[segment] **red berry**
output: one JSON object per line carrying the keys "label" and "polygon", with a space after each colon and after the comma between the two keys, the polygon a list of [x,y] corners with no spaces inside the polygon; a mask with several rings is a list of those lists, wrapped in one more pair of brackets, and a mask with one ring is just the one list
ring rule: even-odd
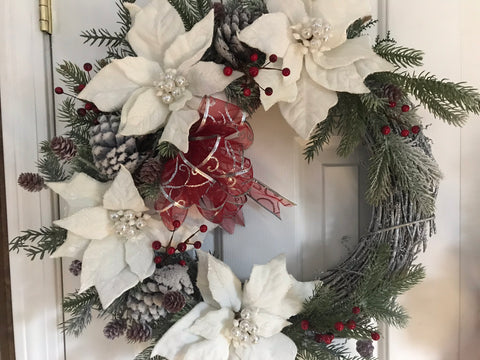
{"label": "red berry", "polygon": [[352,313],[355,314],[359,314],[361,311],[361,309],[357,306],[356,306],[352,308]]}
{"label": "red berry", "polygon": [[83,66],[84,70],[88,72],[92,70],[93,67],[92,64],[88,63],[85,63]]}
{"label": "red berry", "polygon": [[324,336],[323,334],[319,334],[317,333],[314,338],[317,343],[324,342]]}
{"label": "red berry", "polygon": [[412,133],[417,134],[420,132],[420,127],[416,125],[411,128]]}
{"label": "red berry", "polygon": [[404,112],[408,112],[410,110],[410,106],[408,105],[403,105],[401,109],[403,113]]}
{"label": "red berry", "polygon": [[289,68],[283,68],[282,71],[282,75],[285,77],[289,76],[291,72]]}
{"label": "red berry", "polygon": [[174,228],[177,229],[181,226],[181,222],[178,220],[174,220],[173,223],[172,222]]}
{"label": "red berry", "polygon": [[205,233],[208,229],[207,225],[204,224],[200,226],[200,232]]}
{"label": "red berry", "polygon": [[176,249],[174,247],[170,246],[167,248],[167,254],[169,255],[173,255],[175,253]]}
{"label": "red berry", "polygon": [[396,107],[397,103],[394,101],[390,101],[389,103],[389,107],[392,108]]}
{"label": "red berry", "polygon": [[89,102],[85,104],[84,108],[87,110],[92,110],[94,106],[94,104]]}
{"label": "red berry", "polygon": [[376,332],[372,332],[371,334],[371,338],[375,341],[378,341],[380,339],[380,335]]}
{"label": "red berry", "polygon": [[226,66],[223,70],[224,75],[227,76],[231,76],[233,72],[233,71],[232,67],[228,66]]}
{"label": "red berry", "polygon": [[387,135],[391,132],[391,128],[388,126],[383,126],[381,130],[381,131],[383,135]]}
{"label": "red berry", "polygon": [[405,129],[401,131],[401,136],[403,137],[407,137],[409,134],[409,130]]}
{"label": "red berry", "polygon": [[341,322],[337,322],[334,324],[334,328],[338,331],[340,332],[343,331],[344,327],[344,324]]}
{"label": "red berry", "polygon": [[347,322],[347,326],[350,330],[354,330],[356,327],[356,322],[352,320],[350,320]]}
{"label": "red berry", "polygon": [[309,325],[310,325],[308,320],[302,320],[301,322],[301,326],[302,330],[306,330],[305,331],[309,329]]}
{"label": "red berry", "polygon": [[324,341],[327,345],[331,344],[334,339],[335,338],[333,334],[326,334],[324,337]]}
{"label": "red berry", "polygon": [[251,94],[251,90],[249,88],[245,88],[243,91],[244,96],[249,97]]}
{"label": "red berry", "polygon": [[177,250],[180,252],[185,252],[187,248],[187,245],[183,242],[179,243],[177,246]]}
{"label": "red berry", "polygon": [[80,108],[78,109],[77,110],[77,114],[82,117],[86,115],[86,110],[84,108]]}
{"label": "red berry", "polygon": [[265,94],[268,96],[271,96],[273,93],[273,89],[271,87],[267,87],[265,90]]}
{"label": "red berry", "polygon": [[54,90],[56,94],[61,95],[59,94],[63,94],[63,88],[61,87],[56,87]]}
{"label": "red berry", "polygon": [[81,84],[77,86],[76,89],[76,90],[78,93],[82,91],[85,87],[85,85],[83,84]]}
{"label": "red berry", "polygon": [[253,53],[250,57],[250,59],[252,62],[256,62],[258,59],[258,55],[257,53]]}
{"label": "red berry", "polygon": [[269,60],[270,62],[275,63],[278,59],[277,55],[273,54],[269,56]]}
{"label": "red berry", "polygon": [[152,248],[155,250],[159,250],[162,246],[160,241],[154,241],[152,244]]}
{"label": "red berry", "polygon": [[98,113],[96,114],[100,113],[100,111],[97,107],[97,106],[94,105],[92,110],[96,113]]}
{"label": "red berry", "polygon": [[249,68],[249,72],[250,76],[255,77],[258,75],[259,71],[258,67],[257,67],[254,66]]}
{"label": "red berry", "polygon": [[161,263],[162,262],[162,258],[160,256],[156,256],[154,259],[154,263],[157,264]]}
{"label": "red berry", "polygon": [[180,260],[178,264],[182,266],[186,266],[186,261],[184,260]]}
{"label": "red berry", "polygon": [[195,241],[193,245],[195,249],[200,249],[202,245],[201,241]]}

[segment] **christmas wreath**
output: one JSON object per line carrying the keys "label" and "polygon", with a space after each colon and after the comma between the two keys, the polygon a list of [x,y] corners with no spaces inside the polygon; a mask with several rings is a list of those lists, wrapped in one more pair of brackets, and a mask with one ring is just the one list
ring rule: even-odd
{"label": "christmas wreath", "polygon": [[[91,29],[80,34],[87,43],[108,45],[107,58],[81,67],[66,61],[57,68],[66,86],[54,88],[63,99],[57,112],[68,132],[42,143],[39,173],[22,173],[17,182],[28,191],[53,190],[66,204],[65,214],[50,227],[27,231],[10,242],[10,250],[24,250],[31,259],[47,256],[74,258],[69,271],[82,277],[79,291],[64,298],[64,308],[71,316],[61,325],[67,334],[79,335],[92,319],[92,310],[109,319],[103,334],[110,339],[124,336],[132,342],[147,342],[146,348],[135,359],[286,359],[373,359],[373,342],[380,339],[377,322],[404,327],[408,315],[395,299],[424,278],[423,267],[413,262],[434,230],[435,199],[441,176],[416,108],[421,104],[436,117],[454,125],[462,125],[469,113],[480,114],[480,95],[468,85],[441,80],[428,73],[412,74],[407,70],[421,64],[422,52],[398,45],[390,36],[376,39],[373,48],[364,32],[373,25],[366,0],[291,0],[234,0],[213,3],[209,0],[151,0],[142,8],[126,0],[117,3],[121,30]],[[265,265],[255,265],[248,280],[243,285],[228,266],[213,255],[200,250],[205,235],[217,226],[232,233],[237,225],[245,225],[241,208],[250,198],[278,217],[281,206],[295,205],[253,176],[253,167],[245,152],[253,141],[253,132],[247,120],[261,105],[266,111],[274,105],[298,135],[309,140],[303,155],[311,161],[334,134],[342,137],[336,153],[345,157],[362,145],[369,151],[367,201],[373,208],[369,227],[347,259],[310,282],[299,282],[287,273],[285,256],[278,256]],[[351,354],[344,342],[333,339],[357,339],[357,355]]]}

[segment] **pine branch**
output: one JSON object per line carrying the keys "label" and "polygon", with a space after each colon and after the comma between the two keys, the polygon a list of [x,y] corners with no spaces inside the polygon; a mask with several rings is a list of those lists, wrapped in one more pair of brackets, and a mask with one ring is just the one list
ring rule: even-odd
{"label": "pine branch", "polygon": [[316,126],[303,153],[304,157],[308,162],[312,161],[314,157],[318,155],[320,151],[322,151],[324,146],[328,144],[336,126],[336,117],[330,111],[326,119],[318,124]]}
{"label": "pine branch", "polygon": [[78,337],[81,333],[92,320],[92,310],[100,311],[101,305],[98,294],[93,287],[80,294],[76,293],[70,294],[64,299],[63,304],[64,311],[70,313],[71,317],[59,325],[63,327],[63,332],[68,335],[73,335]]}
{"label": "pine branch", "polygon": [[229,102],[233,103],[240,107],[244,111],[251,115],[259,108],[261,104],[260,95],[260,91],[256,83],[248,85],[251,91],[251,95],[247,97],[243,92],[245,88],[245,84],[247,83],[247,78],[244,76],[240,78],[235,80],[228,85],[225,89],[225,94]]}
{"label": "pine branch", "polygon": [[68,179],[69,175],[67,175],[63,165],[58,158],[53,152],[50,146],[50,141],[43,141],[40,148],[40,152],[42,156],[37,164],[39,171],[42,175],[46,182],[59,182],[64,181]]}
{"label": "pine branch", "polygon": [[77,94],[77,89],[78,85],[83,84],[88,84],[88,77],[86,72],[74,63],[65,60],[63,64],[59,64],[56,70],[62,77],[62,80],[70,90],[70,91]]}
{"label": "pine branch", "polygon": [[370,28],[375,25],[378,21],[379,20],[372,20],[371,17],[366,17],[358,19],[353,23],[351,24],[347,30],[347,38],[350,39],[357,37],[359,37],[362,33]]}
{"label": "pine branch", "polygon": [[205,17],[212,7],[211,0],[168,0],[169,3],[176,9],[184,24],[185,29],[188,31],[198,22]]}
{"label": "pine branch", "polygon": [[146,348],[140,353],[136,356],[134,360],[167,360],[166,358],[159,356],[150,357],[155,345],[151,345]]}
{"label": "pine branch", "polygon": [[391,63],[399,67],[407,67],[420,66],[422,65],[423,57],[424,53],[422,51],[401,46],[396,45],[395,43],[389,42],[379,42],[377,39],[377,43],[374,45],[373,50],[380,56]]}
{"label": "pine branch", "polygon": [[39,230],[30,230],[22,231],[23,235],[18,236],[9,242],[9,250],[19,252],[21,249],[25,251],[30,260],[34,260],[37,256],[42,260],[46,254],[51,255],[59,246],[63,244],[66,238],[67,231],[66,230],[55,225],[51,227],[43,227]]}
{"label": "pine branch", "polygon": [[171,143],[164,141],[162,142],[158,142],[158,144],[156,148],[156,150],[161,158],[165,160],[167,160],[175,158],[179,152],[179,150],[176,146]]}
{"label": "pine branch", "polygon": [[106,28],[94,29],[82,31],[80,35],[84,40],[84,44],[102,46],[102,45],[115,47],[120,45],[124,40],[124,34],[118,32],[110,33]]}

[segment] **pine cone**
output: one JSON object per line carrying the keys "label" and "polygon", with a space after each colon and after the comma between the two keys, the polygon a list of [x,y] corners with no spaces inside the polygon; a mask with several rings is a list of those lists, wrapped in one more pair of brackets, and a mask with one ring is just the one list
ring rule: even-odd
{"label": "pine cone", "polygon": [[132,323],[127,330],[126,335],[127,339],[128,339],[133,342],[143,342],[147,341],[151,338],[152,332],[152,331],[151,327],[146,324],[141,324],[137,322],[132,322]]}
{"label": "pine cone", "polygon": [[176,313],[183,309],[185,305],[186,301],[184,296],[183,296],[181,292],[177,291],[172,291],[167,293],[166,293],[163,300],[163,305],[165,309],[166,310],[170,313]]}
{"label": "pine cone", "polygon": [[99,124],[92,128],[90,134],[91,136],[90,141],[94,162],[99,172],[111,179],[113,179],[122,165],[132,173],[137,166],[139,161],[139,154],[137,150],[135,138],[130,136],[125,136],[118,134],[118,130],[120,122],[120,117],[111,115],[102,115],[98,120]]}
{"label": "pine cone", "polygon": [[18,178],[18,184],[24,189],[30,192],[38,192],[42,190],[45,186],[45,183],[43,178],[40,174],[36,173],[21,173]]}
{"label": "pine cone", "polygon": [[359,354],[363,357],[368,358],[372,357],[373,355],[374,348],[373,343],[371,340],[358,340],[356,343],[356,349]]}
{"label": "pine cone", "polygon": [[67,161],[73,159],[77,154],[77,148],[75,144],[71,139],[60,136],[59,137],[55,137],[50,141],[50,146],[52,150],[61,160],[65,160]]}
{"label": "pine cone", "polygon": [[159,181],[162,170],[162,163],[156,159],[150,158],[144,162],[140,170],[139,178],[140,176],[140,181],[149,184],[153,184]]}
{"label": "pine cone", "polygon": [[403,94],[401,89],[394,85],[390,84],[389,85],[385,85],[382,90],[385,97],[390,101],[397,102],[402,98]]}
{"label": "pine cone", "polygon": [[82,268],[82,262],[78,260],[73,260],[69,268],[69,270],[74,276],[78,276],[81,272]]}
{"label": "pine cone", "polygon": [[116,319],[111,321],[104,327],[104,328],[103,332],[105,337],[111,340],[112,340],[119,337],[123,335],[126,329],[126,324],[125,320],[121,319]]}

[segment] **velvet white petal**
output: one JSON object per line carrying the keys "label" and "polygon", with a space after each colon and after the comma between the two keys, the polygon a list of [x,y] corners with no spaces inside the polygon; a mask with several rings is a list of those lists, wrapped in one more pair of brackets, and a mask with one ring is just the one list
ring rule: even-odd
{"label": "velvet white petal", "polygon": [[114,236],[110,236],[104,239],[92,241],[84,254],[82,261],[81,284],[81,291],[83,291],[100,281],[110,280],[122,271],[126,266],[125,258],[124,241]]}
{"label": "velvet white petal", "polygon": [[371,47],[368,37],[364,36],[347,40],[344,44],[332,50],[320,53],[316,57],[314,54],[313,58],[316,64],[325,69],[333,69],[346,66],[353,64],[357,60],[369,58],[375,55]]}
{"label": "velvet white petal", "polygon": [[305,67],[310,77],[313,81],[329,90],[341,92],[346,92],[358,94],[371,92],[365,85],[363,81],[365,79],[358,73],[354,64],[328,70],[322,68],[316,64],[310,55],[307,55],[305,59]]}
{"label": "velvet white petal", "polygon": [[190,85],[188,88],[194,95],[202,97],[206,95],[211,95],[215,93],[223,91],[230,83],[243,75],[244,74],[238,71],[234,71],[231,76],[225,76],[223,72],[224,65],[216,64],[212,62],[199,62],[192,66],[188,72],[186,77]]}
{"label": "velvet white petal", "polygon": [[152,249],[152,238],[148,237],[144,232],[140,232],[139,234],[125,242],[125,259],[131,271],[138,276],[140,281],[153,274],[155,270],[155,263],[153,262]]}
{"label": "velvet white petal", "polygon": [[163,64],[166,69],[178,69],[176,68],[185,69],[190,67],[201,59],[206,50],[210,47],[213,38],[214,22],[214,12],[213,8],[203,19],[194,25],[190,31],[181,35],[176,37],[166,51],[163,60]]}
{"label": "velvet white petal", "polygon": [[271,87],[273,90],[273,95],[267,96],[262,90],[260,93],[260,98],[263,106],[265,110],[269,109],[275,104],[279,102],[290,102],[295,100],[297,96],[297,88],[296,83],[285,84],[283,75],[278,71],[260,71],[258,76],[255,79],[258,84],[264,88]]}
{"label": "velvet white petal", "polygon": [[160,339],[155,345],[151,355],[154,356],[162,356],[168,359],[182,359],[188,347],[189,346],[203,339],[199,336],[188,331],[188,330],[198,318],[203,316],[210,311],[215,310],[203,301],[195,306],[192,310],[175,323]]}
{"label": "velvet white petal", "polygon": [[167,117],[170,112],[168,105],[164,104],[157,95],[157,90],[152,87],[143,87],[134,92],[123,107],[121,117],[119,133],[126,136],[131,135],[143,135],[155,131],[165,123]]}
{"label": "velvet white petal", "polygon": [[105,209],[114,210],[125,210],[144,211],[148,210],[134,183],[133,179],[129,171],[125,167],[121,166],[120,170],[109,188],[105,194],[103,200],[103,205]]}
{"label": "velvet white petal", "polygon": [[169,105],[169,110],[173,112],[178,111],[184,108],[187,102],[193,98],[193,94],[189,90],[185,90],[183,95],[179,98]]}
{"label": "velvet white petal", "polygon": [[152,86],[154,80],[158,78],[162,70],[159,64],[140,57],[128,57],[118,60],[114,60],[100,71],[95,76],[78,96],[79,98],[93,102],[100,110],[108,112],[119,110],[134,92],[141,87],[148,86]]}
{"label": "velvet white petal", "polygon": [[202,251],[197,251],[198,261],[198,269],[197,274],[196,285],[200,292],[205,303],[219,310],[220,306],[213,297],[213,295],[209,287],[208,272],[208,254]]}
{"label": "velvet white petal", "polygon": [[[239,311],[241,306],[242,287],[240,281],[226,264],[207,253],[207,257],[203,256],[199,258],[199,262],[207,260],[207,273],[208,285],[213,298],[221,307],[226,307],[235,311]],[[202,271],[206,268],[202,267]]]}
{"label": "velvet white petal", "polygon": [[[304,73],[298,83],[298,95],[296,100],[291,103],[280,103],[279,107],[283,116],[293,129],[304,139],[308,138],[315,125],[327,117],[329,109],[336,104],[338,100],[337,95],[334,91],[327,90],[318,85],[305,74]],[[315,94],[315,96],[310,95]]]}
{"label": "velvet white petal", "polygon": [[295,360],[297,353],[297,349],[295,343],[287,336],[281,333],[268,338],[261,338],[258,344],[252,346],[238,347],[235,350],[238,356],[241,360],[283,360]]}
{"label": "velvet white petal", "polygon": [[67,237],[64,243],[59,247],[55,251],[51,256],[51,258],[68,257],[77,258],[81,258],[84,252],[88,246],[91,240],[78,236],[71,232],[67,232]]}
{"label": "velvet white petal", "polygon": [[100,300],[104,309],[105,309],[116,299],[122,294],[136,285],[139,281],[138,277],[127,268],[125,268],[118,274],[111,279],[103,280],[99,280],[95,283],[95,287],[99,295]]}
{"label": "velvet white petal", "polygon": [[188,152],[188,139],[190,127],[197,121],[199,120],[199,114],[197,110],[179,110],[171,114],[165,127],[161,137],[160,142],[166,141],[171,143],[177,147],[180,151],[184,152]]}
{"label": "velvet white petal", "polygon": [[221,308],[221,309],[209,312],[205,315],[196,320],[194,324],[189,328],[189,331],[202,337],[206,339],[212,340],[220,336],[223,329],[228,329],[233,322],[234,318],[234,313],[228,308]]}
{"label": "velvet white petal", "polygon": [[110,183],[102,183],[90,177],[84,173],[75,173],[69,181],[47,183],[47,186],[67,202],[69,208],[68,210],[68,214],[72,214],[82,208],[100,205],[102,202],[103,195],[108,187]]}
{"label": "velvet white petal", "polygon": [[276,13],[278,12],[283,13],[288,16],[291,24],[294,25],[300,23],[306,19],[307,15],[307,10],[303,1],[301,0],[291,0],[287,1],[283,0],[266,0],[265,2],[269,13]]}
{"label": "velvet white petal", "polygon": [[183,23],[177,11],[166,0],[153,0],[140,10],[133,8],[133,11],[129,9],[133,16],[132,21],[132,26],[127,35],[127,39],[137,55],[161,63],[166,50],[175,38],[185,32]]}
{"label": "velvet white petal", "polygon": [[264,311],[260,311],[258,314],[253,317],[255,324],[259,327],[258,335],[264,337],[270,337],[281,332],[282,329],[290,324],[283,316],[274,315]]}
{"label": "velvet white petal", "polygon": [[56,225],[66,229],[81,237],[89,239],[95,239],[97,240],[105,238],[113,233],[113,227],[107,210],[101,207],[92,207],[83,209],[70,216],[53,222]]}
{"label": "velvet white petal", "polygon": [[285,14],[278,12],[279,13],[265,14],[263,15],[252,24],[241,31],[238,35],[239,40],[247,44],[252,47],[257,48],[264,52],[268,55],[275,54],[279,57],[283,57],[291,43],[296,41],[291,35],[290,22]]}
{"label": "velvet white petal", "polygon": [[364,80],[369,74],[378,72],[393,71],[395,70],[395,66],[390,63],[376,54],[372,54],[372,56],[368,58],[359,60],[355,62],[355,66],[358,73]]}
{"label": "velvet white petal", "polygon": [[307,48],[302,45],[303,44],[297,43],[293,43],[288,48],[283,60],[283,68],[289,68],[291,72],[289,76],[284,78],[284,83],[289,84],[295,82],[300,78],[303,67],[303,58],[308,52]]}
{"label": "velvet white petal", "polygon": [[229,342],[226,338],[222,337],[218,337],[214,339],[202,341],[191,345],[188,349],[182,360],[198,360],[202,359],[215,360],[228,360],[229,352]]}

